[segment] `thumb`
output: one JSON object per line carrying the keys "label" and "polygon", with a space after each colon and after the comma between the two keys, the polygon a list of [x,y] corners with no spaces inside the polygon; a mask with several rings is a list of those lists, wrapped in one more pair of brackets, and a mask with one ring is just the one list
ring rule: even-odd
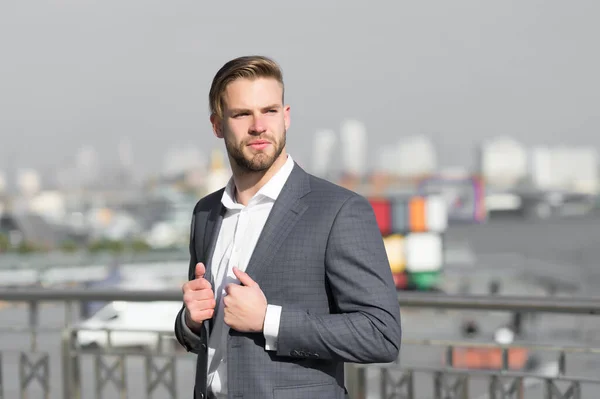
{"label": "thumb", "polygon": [[205,273],[205,266],[201,262],[196,264],[195,273],[196,280],[197,279],[204,277]]}
{"label": "thumb", "polygon": [[258,285],[248,274],[242,271],[236,267],[233,267],[233,271],[235,275],[244,286],[253,287]]}

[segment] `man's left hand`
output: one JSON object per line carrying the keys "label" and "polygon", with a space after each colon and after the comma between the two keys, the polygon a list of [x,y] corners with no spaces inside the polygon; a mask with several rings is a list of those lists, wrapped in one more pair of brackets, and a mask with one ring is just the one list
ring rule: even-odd
{"label": "man's left hand", "polygon": [[242,285],[234,284],[227,285],[225,289],[226,293],[223,299],[224,307],[224,322],[231,328],[240,332],[262,332],[267,308],[267,299],[257,283],[251,279],[249,275],[234,267],[233,272]]}

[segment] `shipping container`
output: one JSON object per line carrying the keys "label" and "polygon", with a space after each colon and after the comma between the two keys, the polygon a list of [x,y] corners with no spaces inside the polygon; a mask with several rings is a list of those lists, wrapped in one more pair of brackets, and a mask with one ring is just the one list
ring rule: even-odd
{"label": "shipping container", "polygon": [[410,195],[373,198],[368,199],[373,209],[382,237],[396,288],[400,290],[414,289],[421,290],[430,290],[439,285],[443,266],[443,235],[448,225],[448,216],[447,207],[442,196],[438,195]]}
{"label": "shipping container", "polygon": [[408,276],[406,273],[393,273],[393,278],[395,287],[399,290],[405,290],[409,287],[409,283]]}
{"label": "shipping container", "polygon": [[406,260],[406,269],[409,273],[438,271],[442,268],[443,262],[443,255],[442,236],[436,233],[411,233],[406,236],[404,245]]}
{"label": "shipping container", "polygon": [[385,198],[377,199],[373,198],[369,200],[369,201],[373,209],[378,226],[383,236],[387,235],[392,232],[391,219],[391,201]]}
{"label": "shipping container", "polygon": [[397,289],[406,289],[409,287],[419,290],[428,290],[434,288],[440,283],[441,274],[443,267],[443,238],[441,234],[427,232],[425,233],[410,233],[405,236],[398,234],[393,234],[383,237],[385,247],[388,259]]}
{"label": "shipping container", "polygon": [[382,235],[387,235],[393,233],[405,234],[411,232],[437,232],[441,233],[446,230],[448,223],[448,208],[443,198],[438,195],[428,195],[424,196],[413,196],[408,198],[396,197],[392,199],[378,198],[372,198],[369,200],[375,213],[376,219]]}
{"label": "shipping container", "polygon": [[407,272],[408,282],[409,286],[413,287],[418,290],[423,291],[429,290],[434,288],[439,285],[441,277],[441,272],[439,269],[438,271],[422,272]]}
{"label": "shipping container", "polygon": [[399,234],[393,234],[383,238],[386,251],[391,270],[393,274],[400,273],[404,273],[406,265],[406,261],[404,245],[404,237]]}

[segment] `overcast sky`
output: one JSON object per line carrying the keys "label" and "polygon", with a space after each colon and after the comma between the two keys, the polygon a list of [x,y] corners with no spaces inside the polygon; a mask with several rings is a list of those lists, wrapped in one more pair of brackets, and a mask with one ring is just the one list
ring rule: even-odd
{"label": "overcast sky", "polygon": [[356,118],[367,124],[370,154],[401,136],[429,134],[436,142],[443,165],[467,164],[477,142],[487,137],[506,134],[516,136],[526,143],[567,143],[600,145],[600,23],[599,0],[551,0],[325,1],[296,1],[100,0],[1,0],[0,11],[0,169],[9,167],[10,159],[20,166],[43,167],[63,162],[85,144],[96,147],[103,163],[114,162],[118,140],[126,136],[131,140],[136,168],[149,173],[161,167],[167,148],[190,145],[207,150],[221,144],[209,131],[207,95],[213,74],[227,59],[256,52],[274,57],[283,66],[289,103],[292,107],[292,126],[289,132],[289,150],[300,161],[310,162],[311,143],[316,128],[338,129],[344,118]]}

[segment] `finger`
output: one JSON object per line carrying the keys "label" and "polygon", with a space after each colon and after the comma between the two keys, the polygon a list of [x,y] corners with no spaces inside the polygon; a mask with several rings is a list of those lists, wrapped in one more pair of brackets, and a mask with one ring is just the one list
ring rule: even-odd
{"label": "finger", "polygon": [[198,300],[192,302],[191,307],[198,310],[214,309],[216,305],[216,302],[214,298],[207,298]]}
{"label": "finger", "polygon": [[207,309],[202,311],[194,312],[190,312],[190,315],[193,321],[199,323],[203,321],[211,319],[213,317],[214,311],[213,309]]}
{"label": "finger", "polygon": [[235,292],[236,288],[238,288],[238,285],[233,283],[231,283],[226,285],[224,290],[227,295],[228,296],[233,295]]}
{"label": "finger", "polygon": [[206,284],[202,282],[203,278],[199,280],[192,280],[186,283],[183,288],[183,293],[185,294],[189,292],[202,291],[202,290],[211,289]]}
{"label": "finger", "polygon": [[242,271],[236,267],[233,267],[233,271],[235,275],[242,284],[249,287],[257,286],[257,283],[246,273]]}
{"label": "finger", "polygon": [[204,264],[200,262],[196,264],[195,271],[195,275],[196,279],[199,279],[204,277],[206,270],[204,265],[202,265]]}
{"label": "finger", "polygon": [[198,301],[206,299],[214,299],[214,295],[212,291],[213,290],[200,290],[198,291],[189,291],[184,294],[184,301],[189,302]]}
{"label": "finger", "polygon": [[199,279],[189,281],[187,284],[189,290],[197,291],[200,290],[212,289],[212,287],[209,281],[203,278],[199,278]]}
{"label": "finger", "polygon": [[225,309],[223,313],[224,313],[223,320],[225,324],[231,327],[232,319],[232,315],[230,310],[229,309]]}
{"label": "finger", "polygon": [[241,294],[245,287],[235,283],[230,283],[226,285],[224,289],[227,296],[235,296]]}
{"label": "finger", "polygon": [[216,301],[212,298],[208,298],[206,299],[191,301],[188,305],[186,302],[186,307],[191,311],[203,311],[209,309],[214,309],[216,305]]}

